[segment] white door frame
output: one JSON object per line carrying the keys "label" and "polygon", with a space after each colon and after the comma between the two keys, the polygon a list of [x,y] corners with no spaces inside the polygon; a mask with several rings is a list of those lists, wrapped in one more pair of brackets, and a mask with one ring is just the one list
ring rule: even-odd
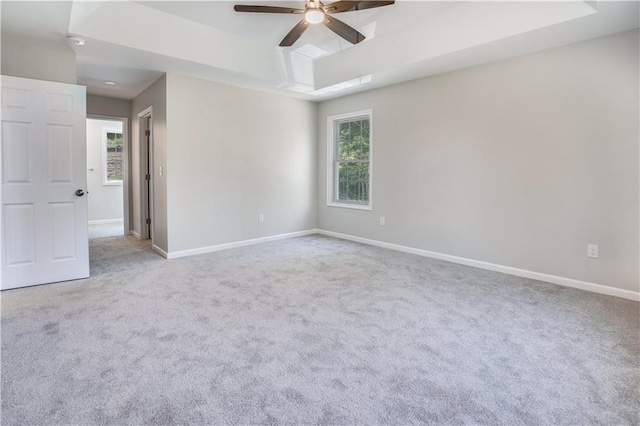
{"label": "white door frame", "polygon": [[131,186],[129,160],[130,153],[128,117],[123,117],[93,114],[87,114],[87,119],[107,120],[116,121],[122,121],[124,150],[123,151],[123,208],[124,230],[124,235],[129,235],[130,231],[130,215],[129,217],[130,208],[129,203],[131,191]]}
{"label": "white door frame", "polygon": [[[147,217],[151,219],[151,224],[149,227],[150,239],[153,245],[155,219],[154,214],[154,201],[153,197],[154,191],[154,158],[153,153],[154,139],[153,124],[154,120],[153,115],[153,106],[150,106],[137,114],[138,120],[138,129],[140,161],[139,167],[140,173],[140,221],[141,239],[147,239],[146,235],[143,231],[147,227],[146,220]],[[145,122],[147,118],[150,118],[150,140],[148,156],[149,156],[149,173],[151,177],[149,186],[147,187],[145,178],[146,172],[146,168],[147,151],[145,135],[146,126]],[[150,212],[147,210],[149,205]],[[148,205],[147,201],[148,196]]]}

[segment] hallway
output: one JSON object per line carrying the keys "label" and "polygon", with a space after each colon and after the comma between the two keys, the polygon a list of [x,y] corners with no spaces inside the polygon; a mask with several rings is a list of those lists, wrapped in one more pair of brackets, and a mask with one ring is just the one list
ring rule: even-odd
{"label": "hallway", "polygon": [[102,229],[94,230],[94,235],[98,233],[98,237],[92,236],[91,224],[90,229],[89,249],[90,267],[90,274],[91,278],[101,275],[114,272],[121,272],[126,269],[132,269],[144,262],[151,262],[164,260],[161,256],[152,250],[151,245],[151,240],[139,240],[132,236],[125,236],[119,233],[115,235],[108,236],[104,235],[108,233],[112,225],[98,225]]}
{"label": "hallway", "polygon": [[124,236],[124,225],[123,221],[119,221],[121,222],[112,223],[88,224],[88,236],[90,240],[96,238],[111,237],[120,236]]}

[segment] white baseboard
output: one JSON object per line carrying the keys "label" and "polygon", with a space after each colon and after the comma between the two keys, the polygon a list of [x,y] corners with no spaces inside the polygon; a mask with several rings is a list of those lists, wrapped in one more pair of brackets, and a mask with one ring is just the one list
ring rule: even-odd
{"label": "white baseboard", "polygon": [[601,294],[619,297],[636,301],[640,301],[640,292],[636,292],[599,284],[582,281],[500,265],[466,258],[449,255],[380,241],[344,234],[323,230],[318,230],[317,233],[323,235],[389,249],[418,255],[465,265],[531,279],[547,282],[559,285],[588,291]]}
{"label": "white baseboard", "polygon": [[141,239],[141,237],[139,233],[133,230],[132,230],[128,232],[131,234],[129,235],[131,235],[138,239]]}
{"label": "white baseboard", "polygon": [[96,220],[92,220],[88,221],[89,226],[90,225],[94,225],[109,224],[124,223],[124,219],[120,218],[121,219],[114,219]]}
{"label": "white baseboard", "polygon": [[161,249],[161,248],[154,244],[152,244],[152,249],[165,258],[168,258],[168,253],[165,251]]}
{"label": "white baseboard", "polygon": [[235,242],[199,248],[173,252],[165,253],[167,259],[173,259],[190,256],[208,253],[235,248],[262,243],[289,238],[311,235],[318,233],[318,229],[313,229],[302,231],[282,234]]}

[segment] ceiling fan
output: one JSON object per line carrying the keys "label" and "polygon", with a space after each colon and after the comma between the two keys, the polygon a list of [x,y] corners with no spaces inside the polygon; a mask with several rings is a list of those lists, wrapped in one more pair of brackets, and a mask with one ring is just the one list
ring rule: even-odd
{"label": "ceiling fan", "polygon": [[273,6],[235,5],[233,9],[237,12],[247,12],[297,14],[304,14],[304,18],[286,35],[279,45],[284,47],[291,46],[300,38],[309,25],[317,24],[321,23],[338,35],[353,44],[357,44],[365,39],[365,36],[352,27],[330,15],[334,14],[352,11],[375,8],[394,4],[394,0],[382,1],[347,1],[339,0],[325,5],[321,0],[305,0],[306,4],[304,9],[296,8]]}

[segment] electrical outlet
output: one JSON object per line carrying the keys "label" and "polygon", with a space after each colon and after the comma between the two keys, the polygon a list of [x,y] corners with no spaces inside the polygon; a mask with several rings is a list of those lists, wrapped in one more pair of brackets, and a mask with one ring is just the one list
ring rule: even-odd
{"label": "electrical outlet", "polygon": [[259,223],[263,223],[265,220],[264,214],[259,214]]}
{"label": "electrical outlet", "polygon": [[599,246],[595,244],[588,244],[587,249],[587,257],[594,258],[598,258],[599,256]]}
{"label": "electrical outlet", "polygon": [[384,216],[381,216],[379,222],[381,226],[384,226],[386,224],[386,220]]}

